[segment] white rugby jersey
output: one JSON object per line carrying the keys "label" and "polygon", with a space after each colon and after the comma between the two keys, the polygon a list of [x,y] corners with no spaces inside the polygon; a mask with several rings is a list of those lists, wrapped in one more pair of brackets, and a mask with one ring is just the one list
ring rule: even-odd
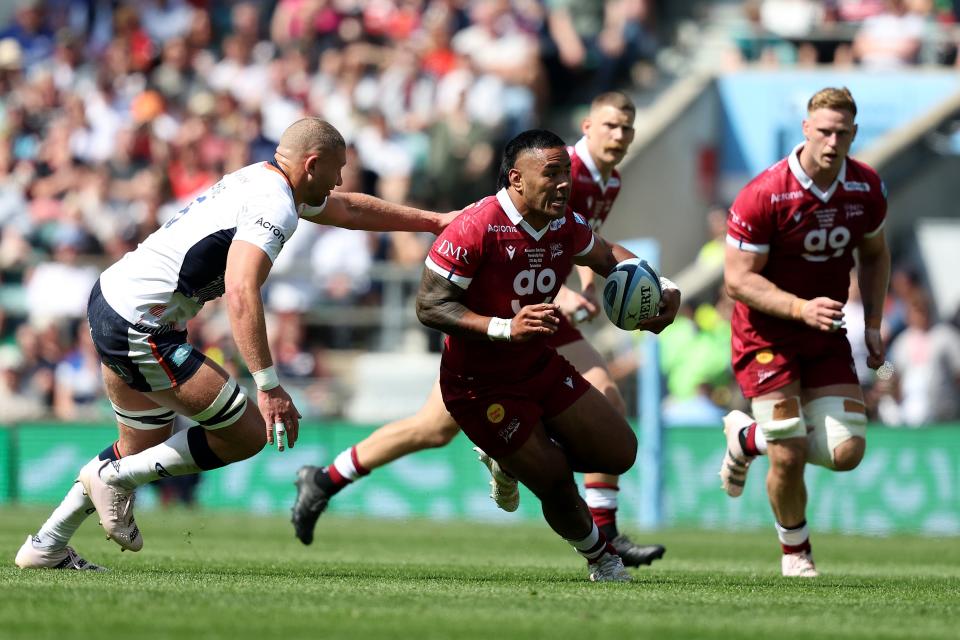
{"label": "white rugby jersey", "polygon": [[298,217],[289,180],[274,163],[261,162],[228,174],[192,201],[142,243],[101,274],[100,281],[104,299],[120,316],[132,323],[159,330],[184,328],[186,321],[195,316],[206,302],[223,295],[227,254],[233,240],[243,240],[261,248],[273,262],[297,228]]}

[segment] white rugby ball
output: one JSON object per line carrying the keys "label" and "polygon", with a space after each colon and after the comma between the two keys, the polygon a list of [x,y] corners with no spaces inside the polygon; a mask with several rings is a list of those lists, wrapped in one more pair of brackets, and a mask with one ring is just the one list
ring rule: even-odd
{"label": "white rugby ball", "polygon": [[605,313],[613,324],[624,330],[635,330],[639,322],[658,315],[662,293],[658,273],[644,260],[634,258],[621,261],[608,276],[602,294],[602,302]]}

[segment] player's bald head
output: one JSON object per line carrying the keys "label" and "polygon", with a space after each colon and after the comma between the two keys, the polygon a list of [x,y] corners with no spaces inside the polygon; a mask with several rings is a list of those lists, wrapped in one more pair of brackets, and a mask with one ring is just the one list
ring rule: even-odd
{"label": "player's bald head", "polygon": [[312,154],[323,155],[336,150],[345,148],[346,144],[340,132],[331,124],[319,118],[309,117],[297,121],[290,125],[281,135],[277,149],[278,153],[288,158],[304,157]]}
{"label": "player's bald head", "polygon": [[498,180],[498,188],[504,188],[510,185],[509,170],[516,168],[517,160],[527,153],[536,152],[546,149],[566,146],[563,140],[556,134],[550,131],[541,129],[533,129],[522,132],[509,141],[505,148]]}
{"label": "player's bald head", "polygon": [[635,115],[636,111],[636,107],[631,98],[624,93],[619,91],[608,91],[600,94],[593,99],[590,106],[590,112],[593,113],[604,107],[609,106],[622,111]]}

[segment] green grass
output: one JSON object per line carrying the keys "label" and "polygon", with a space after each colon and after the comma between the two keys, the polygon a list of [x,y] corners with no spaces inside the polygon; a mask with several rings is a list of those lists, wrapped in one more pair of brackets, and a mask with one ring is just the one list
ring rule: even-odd
{"label": "green grass", "polygon": [[122,553],[104,539],[91,518],[74,541],[86,558],[112,567],[107,574],[18,570],[11,561],[24,536],[43,520],[45,512],[35,508],[0,508],[0,637],[6,639],[161,638],[323,638],[481,638],[485,640],[520,638],[650,638],[785,639],[838,638],[957,638],[960,619],[960,541],[905,537],[879,539],[817,534],[813,539],[821,578],[810,580],[780,578],[778,548],[771,532],[741,534],[667,531],[651,536],[669,547],[665,559],[635,573],[631,584],[591,584],[586,579],[585,565],[543,526],[501,526],[415,521],[321,519],[313,546],[300,546],[285,519],[205,512],[153,511],[138,516],[147,543],[141,554]]}

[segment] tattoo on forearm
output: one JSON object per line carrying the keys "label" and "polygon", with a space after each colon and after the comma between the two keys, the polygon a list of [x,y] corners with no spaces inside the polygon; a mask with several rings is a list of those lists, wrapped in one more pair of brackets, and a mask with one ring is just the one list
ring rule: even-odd
{"label": "tattoo on forearm", "polygon": [[463,295],[464,290],[429,269],[424,269],[416,303],[417,314],[420,321],[426,325],[449,334],[455,334],[469,332],[468,328],[462,325],[462,321],[468,310],[458,299]]}

